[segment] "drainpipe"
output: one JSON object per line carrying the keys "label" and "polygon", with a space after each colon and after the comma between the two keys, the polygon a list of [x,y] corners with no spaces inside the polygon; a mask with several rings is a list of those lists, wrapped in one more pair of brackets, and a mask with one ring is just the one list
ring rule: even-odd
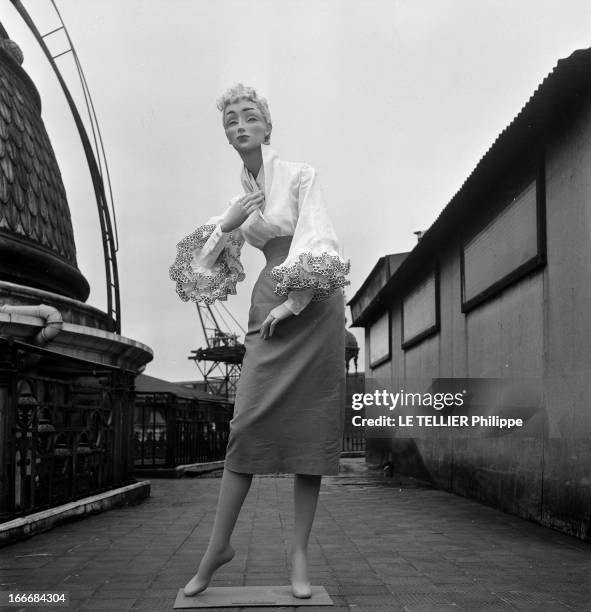
{"label": "drainpipe", "polygon": [[45,304],[33,305],[15,305],[5,304],[0,307],[0,312],[6,312],[10,314],[20,314],[38,317],[45,320],[45,325],[38,333],[33,340],[33,343],[41,347],[49,343],[52,339],[56,337],[61,330],[63,325],[63,319],[59,310],[54,307]]}

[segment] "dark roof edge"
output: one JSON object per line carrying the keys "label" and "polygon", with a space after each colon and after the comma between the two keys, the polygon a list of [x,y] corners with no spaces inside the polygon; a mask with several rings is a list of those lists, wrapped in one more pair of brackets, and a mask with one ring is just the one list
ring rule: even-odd
{"label": "dark roof edge", "polygon": [[370,283],[373,277],[378,270],[386,259],[387,255],[380,257],[372,269],[369,273],[359,289],[358,289],[354,295],[346,304],[349,305],[353,302],[363,293],[366,288]]}
{"label": "dark roof edge", "polygon": [[169,381],[145,374],[139,374],[136,379],[136,393],[169,393],[187,399],[196,399],[204,401],[229,404],[230,402],[224,397],[207,393],[207,392],[183,386],[177,383]]}

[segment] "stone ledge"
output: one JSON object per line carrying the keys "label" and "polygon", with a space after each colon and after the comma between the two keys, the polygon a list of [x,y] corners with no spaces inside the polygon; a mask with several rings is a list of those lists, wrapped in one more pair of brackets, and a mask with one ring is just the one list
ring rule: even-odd
{"label": "stone ledge", "polygon": [[81,301],[48,291],[0,280],[0,301],[6,305],[38,305],[42,303],[52,306],[58,309],[62,315],[64,322],[87,326],[108,331],[112,322],[108,314],[93,306]]}
{"label": "stone ledge", "polygon": [[151,482],[146,480],[72,502],[0,524],[0,546],[4,546],[50,529],[66,521],[105,511],[117,506],[121,506],[135,503],[150,496]]}
{"label": "stone ledge", "polygon": [[[64,322],[60,333],[46,345],[45,349],[64,356],[77,358],[100,365],[113,366],[127,370],[140,371],[147,363],[153,359],[153,351],[147,346],[142,343],[115,333],[81,325]],[[45,325],[45,321],[39,317],[0,311],[0,335],[27,342]]]}
{"label": "stone ledge", "polygon": [[365,451],[342,451],[340,455],[341,458],[359,458],[367,456]]}
{"label": "stone ledge", "polygon": [[139,466],[134,468],[134,474],[155,478],[171,478],[192,477],[218,470],[224,468],[224,459],[217,461],[179,465],[171,468],[159,468],[150,466],[143,468]]}

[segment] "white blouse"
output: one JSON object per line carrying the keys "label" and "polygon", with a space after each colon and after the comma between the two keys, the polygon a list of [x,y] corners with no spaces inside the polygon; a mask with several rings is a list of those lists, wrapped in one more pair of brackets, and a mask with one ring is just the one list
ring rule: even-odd
{"label": "white blouse", "polygon": [[[226,300],[228,294],[236,294],[235,284],[245,278],[240,259],[240,250],[245,241],[261,250],[270,239],[281,236],[293,236],[290,249],[284,263],[271,269],[271,276],[276,282],[275,293],[288,296],[284,304],[297,316],[312,300],[318,301],[329,297],[335,290],[348,284],[345,278],[350,266],[339,256],[337,238],[329,219],[314,169],[306,164],[281,160],[271,146],[262,144],[263,165],[256,179],[244,166],[240,178],[246,194],[261,188],[265,195],[264,207],[253,212],[238,229],[227,233],[220,231],[224,215],[214,217],[178,243],[176,260],[170,269],[170,277],[177,282],[177,292],[181,299],[211,303],[217,299]],[[241,198],[242,194],[230,199],[229,207]]]}

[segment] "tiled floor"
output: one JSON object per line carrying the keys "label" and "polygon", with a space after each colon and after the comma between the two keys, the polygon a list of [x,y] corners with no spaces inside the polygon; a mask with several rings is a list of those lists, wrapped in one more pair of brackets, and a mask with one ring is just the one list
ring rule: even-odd
{"label": "tiled floor", "polygon": [[[562,612],[591,610],[591,545],[446,492],[407,483],[403,484],[357,469],[343,476],[324,478],[310,548],[311,576],[314,584],[324,585],[334,601],[334,607],[306,607],[301,611],[405,611],[412,612],[483,611]],[[213,520],[219,479],[152,479],[152,497],[136,506],[116,509],[65,525],[0,550],[0,591],[45,590],[70,592],[70,611],[129,610],[164,612],[172,609],[177,591],[195,572],[201,552],[205,547]],[[237,553],[233,561],[218,572],[212,586],[288,584],[288,548],[292,525],[292,477],[255,477],[232,540]],[[249,608],[243,610],[292,610],[297,608]],[[49,607],[8,608],[8,610],[43,610]]]}

